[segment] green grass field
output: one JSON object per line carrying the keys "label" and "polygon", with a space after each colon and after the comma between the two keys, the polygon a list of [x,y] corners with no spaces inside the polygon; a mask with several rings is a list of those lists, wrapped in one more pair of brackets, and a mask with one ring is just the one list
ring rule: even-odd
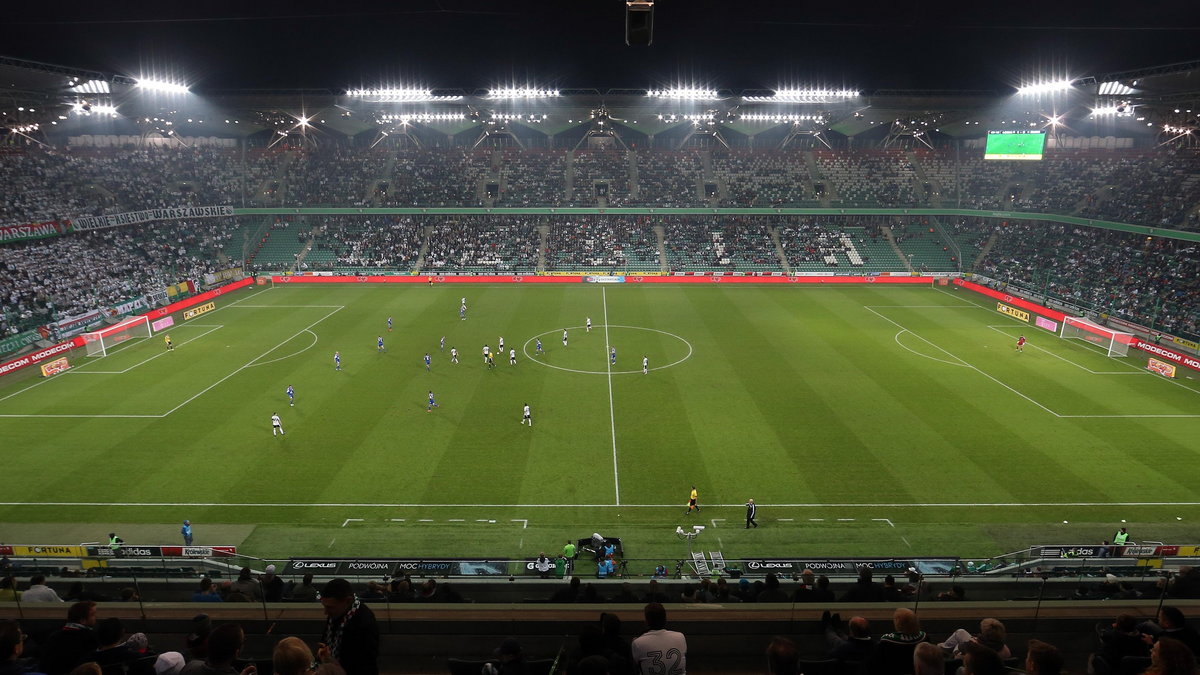
{"label": "green grass field", "polygon": [[[1199,542],[1200,381],[1166,380],[1143,371],[1144,358],[1110,359],[1091,345],[1059,338],[998,313],[984,298],[954,288],[632,285],[311,286],[246,289],[217,299],[217,309],[169,329],[178,349],[168,354],[160,337],[125,342],[104,359],[73,358],[75,369],[54,378],[0,382],[0,443],[4,458],[0,542],[26,544],[95,542],[114,529],[132,544],[179,543],[179,522],[192,519],[198,544],[234,544],[251,555],[528,557],[596,531],[623,539],[629,558],[681,558],[688,549],[674,534],[677,525],[705,524],[696,548],[727,556],[957,555],[981,558],[1039,543],[1098,543],[1126,520],[1136,541]],[[482,365],[481,348],[501,337],[518,352],[518,366],[499,356],[494,371]],[[759,505],[760,529],[745,531],[743,503],[752,496]],[[693,483],[703,511],[685,518],[685,499]],[[281,415],[286,436],[272,437],[270,415]],[[534,428],[519,424],[525,402],[533,406]],[[1012,348],[1020,331],[1031,339],[1023,354]],[[468,319],[458,320],[459,296],[467,297]],[[546,354],[535,358],[532,340],[540,335]],[[288,407],[286,386],[297,389],[296,406]],[[341,351],[343,371],[334,372],[333,351]],[[460,350],[461,364],[449,363],[450,347]],[[649,356],[651,373],[641,374],[641,355]],[[609,365],[609,344],[618,349],[617,365]],[[431,389],[440,407],[426,411]],[[382,333],[388,352],[375,350]]]}

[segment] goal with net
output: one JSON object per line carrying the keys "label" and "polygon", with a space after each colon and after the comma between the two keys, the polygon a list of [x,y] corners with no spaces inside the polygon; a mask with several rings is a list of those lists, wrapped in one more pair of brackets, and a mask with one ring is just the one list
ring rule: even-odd
{"label": "goal with net", "polygon": [[111,349],[120,344],[134,338],[149,338],[152,334],[148,317],[140,316],[129,318],[100,330],[83,334],[87,356],[105,357]]}
{"label": "goal with net", "polygon": [[1136,343],[1137,338],[1132,334],[1111,329],[1083,318],[1067,316],[1064,319],[1060,333],[1060,337],[1064,339],[1077,339],[1084,340],[1105,349],[1108,357],[1122,357],[1127,356],[1129,347]]}

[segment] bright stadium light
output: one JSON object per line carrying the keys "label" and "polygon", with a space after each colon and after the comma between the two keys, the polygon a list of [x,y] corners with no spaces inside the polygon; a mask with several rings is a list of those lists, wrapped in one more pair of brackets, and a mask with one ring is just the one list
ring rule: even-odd
{"label": "bright stadium light", "polygon": [[386,122],[395,122],[406,123],[414,121],[419,122],[439,121],[448,120],[460,120],[465,119],[465,115],[461,113],[414,113],[410,114],[383,114],[379,119]]}
{"label": "bright stadium light", "polygon": [[824,102],[834,100],[843,100],[860,97],[861,92],[855,89],[796,88],[798,89],[784,89],[776,90],[772,96],[748,96],[743,99],[749,102],[792,102],[796,103],[817,102]]}
{"label": "bright stadium light", "polygon": [[717,91],[697,88],[668,88],[670,89],[648,90],[646,96],[652,98],[662,98],[695,100],[714,100],[719,98]]}
{"label": "bright stadium light", "polygon": [[111,93],[109,83],[103,80],[91,80],[81,83],[75,83],[67,89],[72,93],[89,94],[107,94]]}
{"label": "bright stadium light", "polygon": [[1054,80],[1052,81],[1045,81],[1019,87],[1017,93],[1021,95],[1037,95],[1057,93],[1068,91],[1072,88],[1072,80]]}
{"label": "bright stadium light", "polygon": [[185,94],[189,93],[189,88],[185,85],[147,78],[136,80],[137,87],[151,91],[164,93]]}
{"label": "bright stadium light", "polygon": [[374,89],[348,89],[346,93],[350,97],[370,99],[383,102],[417,102],[450,101],[462,100],[463,96],[459,95],[450,96],[436,95],[430,89],[406,88],[378,88]]}
{"label": "bright stadium light", "polygon": [[560,95],[560,90],[517,87],[510,87],[508,88],[497,88],[488,90],[487,98],[492,99],[544,98],[551,97],[556,97]]}
{"label": "bright stadium light", "polygon": [[1112,95],[1121,96],[1136,93],[1133,88],[1118,81],[1104,82],[1099,84],[1098,95]]}

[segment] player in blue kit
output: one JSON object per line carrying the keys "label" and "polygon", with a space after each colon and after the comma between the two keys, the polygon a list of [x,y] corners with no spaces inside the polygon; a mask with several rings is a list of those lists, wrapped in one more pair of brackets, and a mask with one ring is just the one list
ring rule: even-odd
{"label": "player in blue kit", "polygon": [[294,407],[294,401],[295,395],[293,386],[289,385],[286,390],[286,393],[289,399],[289,405]]}
{"label": "player in blue kit", "polygon": [[378,336],[377,341],[377,352],[386,352],[386,349],[384,345],[384,340],[382,336]]}
{"label": "player in blue kit", "polygon": [[388,332],[392,332],[393,328],[393,319],[390,315],[387,320],[387,326]]}
{"label": "player in blue kit", "polygon": [[431,358],[428,352],[424,356],[424,361],[427,371],[431,371]]}
{"label": "player in blue kit", "polygon": [[615,348],[616,347],[610,347],[610,364],[615,366],[617,358],[617,354]]}
{"label": "player in blue kit", "polygon": [[428,395],[428,401],[427,412],[430,412],[434,407],[439,407],[435,400],[433,392],[429,390]]}
{"label": "player in blue kit", "polygon": [[536,341],[536,345],[535,354],[544,354],[543,346],[539,337]]}
{"label": "player in blue kit", "polygon": [[334,359],[335,365],[335,371],[339,371],[342,370],[341,365],[341,361],[340,352],[335,351]]}
{"label": "player in blue kit", "polygon": [[460,311],[459,309],[460,316],[460,320],[465,320],[467,308],[465,304],[460,305]]}

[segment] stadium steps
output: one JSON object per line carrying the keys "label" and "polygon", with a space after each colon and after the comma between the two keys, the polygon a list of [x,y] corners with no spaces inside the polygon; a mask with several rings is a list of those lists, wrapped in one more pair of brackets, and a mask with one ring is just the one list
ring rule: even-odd
{"label": "stadium steps", "polygon": [[[314,239],[312,235],[310,235],[302,250],[297,254],[293,268],[288,272],[294,272],[295,270],[302,269],[305,261],[309,254],[313,250],[314,244]],[[317,262],[315,258],[313,262]],[[318,259],[320,256],[316,256]]]}
{"label": "stadium steps", "polygon": [[909,273],[913,273],[913,268],[906,255],[900,248],[893,236],[891,227],[885,227],[881,229],[900,262]]}
{"label": "stadium steps", "polygon": [[914,187],[918,195],[924,193],[923,187],[927,184],[930,186],[930,190],[925,196],[925,200],[930,206],[937,207],[942,206],[941,193],[940,188],[932,178],[927,174],[916,153],[910,151],[905,154],[906,158],[913,167],[915,176],[916,184]]}
{"label": "stadium steps", "polygon": [[423,237],[421,247],[416,258],[416,264],[412,270],[412,274],[420,274],[425,262],[429,247],[431,237],[435,226],[429,225],[424,227]]}
{"label": "stadium steps", "polygon": [[546,256],[547,244],[549,237],[549,225],[538,225],[539,237],[538,260],[536,272],[540,274],[544,274],[546,270]]}
{"label": "stadium steps", "polygon": [[574,151],[565,153],[565,186],[564,190],[567,202],[574,202],[575,163]]}
{"label": "stadium steps", "polygon": [[786,256],[779,238],[777,227],[769,227],[770,236],[774,244],[776,255],[785,274],[790,276],[792,272],[790,265],[788,264]]}
{"label": "stadium steps", "polygon": [[964,269],[974,270],[979,268],[984,262],[991,250],[998,240],[998,232],[993,232],[990,236],[987,241],[970,267]]}
{"label": "stadium steps", "polygon": [[638,153],[636,151],[626,152],[628,166],[627,170],[629,179],[630,191],[630,200],[637,200],[641,198],[640,174],[638,169],[637,162]]}
{"label": "stadium steps", "polygon": [[834,188],[831,181],[822,175],[815,157],[814,152],[810,150],[803,153],[810,177],[810,193],[817,196],[816,184],[819,182],[824,184],[825,191],[823,196],[819,196],[819,205],[823,208],[829,208],[835,196]]}
{"label": "stadium steps", "polygon": [[669,266],[666,253],[665,244],[665,227],[656,224],[653,228],[657,242],[657,246],[659,254],[660,268],[660,272],[664,274],[669,273]]}

